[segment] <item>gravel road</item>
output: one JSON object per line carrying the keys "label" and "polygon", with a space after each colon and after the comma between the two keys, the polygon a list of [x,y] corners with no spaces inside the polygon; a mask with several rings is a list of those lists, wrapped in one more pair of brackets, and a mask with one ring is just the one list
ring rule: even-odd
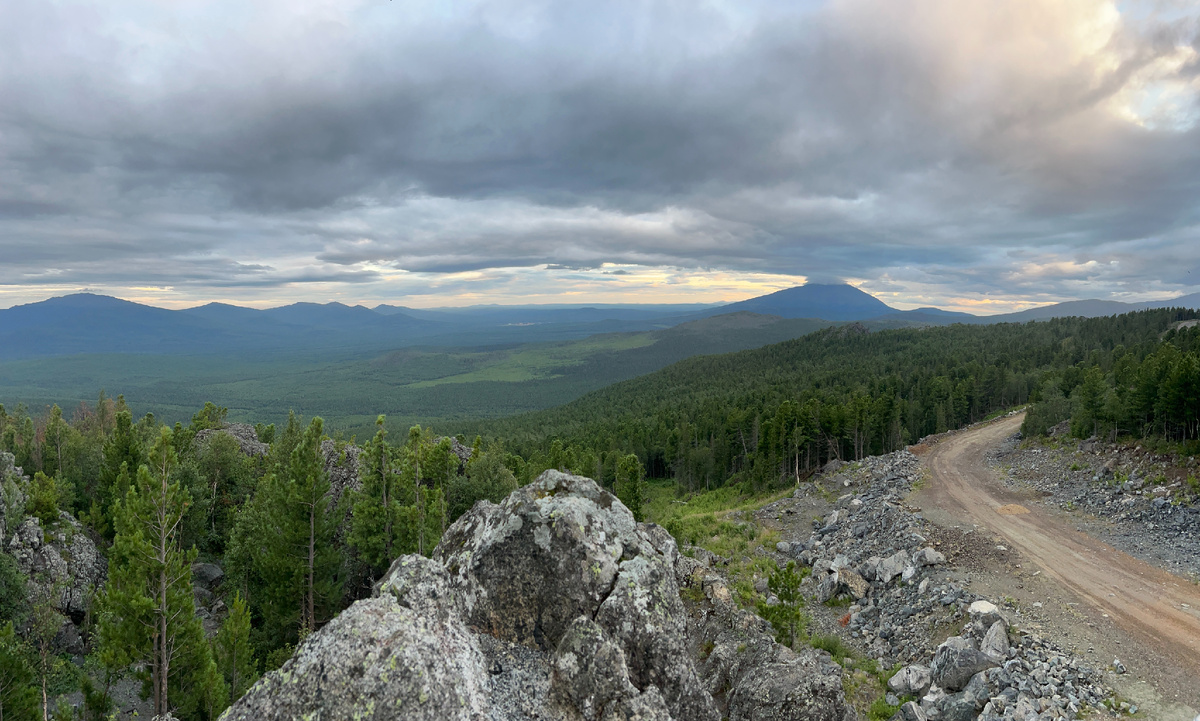
{"label": "gravel road", "polygon": [[1191,707],[1200,706],[1200,586],[1123,553],[1075,529],[1070,518],[1004,486],[985,462],[986,453],[1017,431],[1024,416],[1018,415],[938,439],[921,456],[931,475],[927,486],[913,498],[931,520],[944,525],[972,524],[1001,538],[1038,569],[1059,594],[1074,599],[1091,619],[1103,619],[1103,628],[1092,622],[1078,622],[1080,631],[1103,650],[1136,648],[1138,657],[1144,660],[1139,677],[1158,691],[1160,712],[1151,718],[1193,718]]}

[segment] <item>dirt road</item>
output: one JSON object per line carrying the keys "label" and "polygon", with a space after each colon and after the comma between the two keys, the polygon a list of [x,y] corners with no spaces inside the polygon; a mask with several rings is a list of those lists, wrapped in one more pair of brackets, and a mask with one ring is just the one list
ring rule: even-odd
{"label": "dirt road", "polygon": [[[1078,624],[1087,641],[1110,652],[1137,649],[1144,666],[1137,675],[1159,690],[1163,703],[1200,705],[1200,587],[1119,551],[1075,529],[1064,515],[1045,509],[1026,496],[1005,488],[984,460],[986,452],[1017,431],[1024,416],[1016,416],[942,438],[920,456],[931,472],[929,484],[912,499],[936,524],[968,524],[990,531],[1032,563],[1064,596],[1073,597],[1091,621]],[[1185,717],[1191,711],[1184,705],[1161,717]]]}

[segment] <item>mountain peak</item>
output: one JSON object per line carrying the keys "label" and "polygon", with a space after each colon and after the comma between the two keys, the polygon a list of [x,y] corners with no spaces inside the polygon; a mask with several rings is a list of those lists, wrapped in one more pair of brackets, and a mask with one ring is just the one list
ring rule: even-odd
{"label": "mountain peak", "polygon": [[718,312],[729,313],[742,311],[779,316],[786,318],[816,318],[834,321],[857,320],[878,316],[895,310],[873,296],[851,285],[843,283],[810,283],[802,285],[721,307]]}

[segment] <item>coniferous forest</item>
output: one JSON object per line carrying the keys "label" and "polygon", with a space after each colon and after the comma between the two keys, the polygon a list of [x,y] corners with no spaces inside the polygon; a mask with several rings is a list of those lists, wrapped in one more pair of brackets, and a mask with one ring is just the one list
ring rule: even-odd
{"label": "coniferous forest", "polygon": [[[318,418],[263,419],[244,439],[226,432],[226,410],[214,401],[197,410],[189,423],[168,426],[102,391],[95,402],[68,409],[0,408],[0,450],[4,451],[1,522],[8,531],[33,524],[46,539],[85,535],[107,560],[107,579],[69,620],[54,603],[58,588],[32,597],[9,550],[0,553],[0,707],[5,719],[40,718],[53,696],[82,689],[88,718],[104,718],[114,681],[134,676],[156,710],[172,709],[180,719],[213,719],[266,671],[281,666],[301,640],[369,590],[395,557],[408,553],[429,554],[449,525],[479,500],[498,501],[548,468],[574,471],[600,480],[640,516],[645,479],[673,483],[678,495],[735,485],[747,494],[801,482],[831,459],[850,460],[891,451],[1017,406],[1028,405],[1025,434],[1042,434],[1065,421],[1076,437],[1125,438],[1193,454],[1200,445],[1200,329],[1195,311],[1166,309],[1095,319],[1065,318],[1033,323],[877,331],[849,324],[755,350],[694,358],[598,391],[553,410],[447,428],[390,428],[382,415],[372,438],[347,438]],[[227,608],[219,628],[207,628],[193,610],[193,565],[202,561],[222,568]],[[81,667],[54,651],[54,641],[68,621],[80,629],[86,658]],[[362,483],[345,482],[348,467]]]}

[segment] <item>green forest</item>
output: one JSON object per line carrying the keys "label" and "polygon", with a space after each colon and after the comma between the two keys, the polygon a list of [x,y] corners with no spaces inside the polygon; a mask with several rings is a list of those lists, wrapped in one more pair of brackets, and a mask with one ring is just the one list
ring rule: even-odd
{"label": "green forest", "polygon": [[[436,430],[416,424],[400,432],[378,416],[369,438],[353,438],[316,416],[260,419],[249,445],[223,431],[230,412],[215,399],[196,409],[188,423],[165,424],[151,414],[138,414],[122,395],[32,414],[24,405],[0,410],[0,447],[22,471],[0,465],[4,529],[35,522],[47,538],[85,532],[108,560],[108,580],[79,621],[89,650],[82,664],[54,651],[54,639],[64,622],[48,594],[30,594],[13,558],[0,551],[0,712],[6,720],[54,715],[53,697],[81,689],[86,718],[105,718],[115,680],[134,677],[157,712],[169,709],[180,719],[214,719],[262,674],[283,664],[298,643],[356,599],[364,597],[399,554],[430,553],[447,527],[479,500],[497,501],[550,467],[597,478],[641,518],[648,479],[680,496],[721,488],[730,499],[798,484],[831,459],[849,460],[891,451],[1017,406],[1029,405],[1024,432],[1037,435],[1065,421],[1077,437],[1131,438],[1190,454],[1200,449],[1200,331],[1195,310],[1152,310],[1108,318],[876,331],[855,324],[830,328],[760,349],[692,358],[591,393],[561,407],[507,418],[466,420]],[[216,633],[207,635],[193,608],[192,563],[217,563],[226,575],[221,589],[228,612]],[[338,469],[357,467],[360,488],[338,482]]]}

